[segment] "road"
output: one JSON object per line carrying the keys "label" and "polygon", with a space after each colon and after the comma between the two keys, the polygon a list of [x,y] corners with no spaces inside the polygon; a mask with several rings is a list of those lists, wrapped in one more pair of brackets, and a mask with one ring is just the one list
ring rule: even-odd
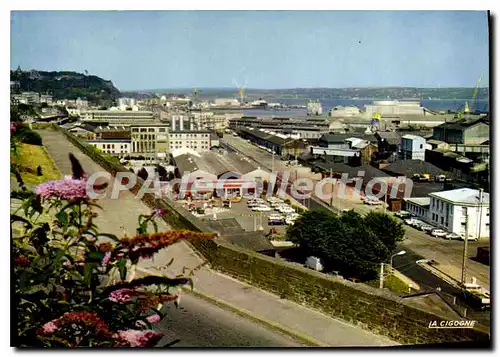
{"label": "road", "polygon": [[178,309],[172,304],[166,304],[161,311],[167,316],[154,328],[166,334],[160,344],[180,339],[173,347],[305,347],[288,336],[270,330],[260,325],[214,305],[192,295],[184,294]]}

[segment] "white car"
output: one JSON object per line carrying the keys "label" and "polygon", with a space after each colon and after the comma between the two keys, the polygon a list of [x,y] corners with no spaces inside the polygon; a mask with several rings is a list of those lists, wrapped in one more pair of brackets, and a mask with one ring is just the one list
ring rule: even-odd
{"label": "white car", "polygon": [[260,205],[252,207],[252,210],[255,211],[263,212],[267,212],[272,210],[269,206],[265,205]]}
{"label": "white car", "polygon": [[462,239],[460,235],[456,233],[453,232],[448,234],[445,237],[448,239]]}
{"label": "white car", "polygon": [[433,229],[430,233],[432,236],[437,237],[443,237],[447,236],[448,233],[440,229]]}
{"label": "white car", "polygon": [[429,233],[433,230],[437,228],[431,225],[425,224],[424,224],[419,227],[419,229],[420,229],[425,232],[428,233]]}
{"label": "white car", "polygon": [[[477,241],[478,239],[477,237],[472,235],[473,234],[469,234],[468,237],[468,241]],[[465,240],[465,233],[461,233],[460,235],[460,239],[463,240]]]}
{"label": "white car", "polygon": [[279,212],[286,214],[295,213],[295,210],[293,208],[289,207],[285,207]]}

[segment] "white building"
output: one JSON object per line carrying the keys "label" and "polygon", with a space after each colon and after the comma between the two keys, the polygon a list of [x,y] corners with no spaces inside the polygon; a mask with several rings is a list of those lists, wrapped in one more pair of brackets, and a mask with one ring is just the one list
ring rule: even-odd
{"label": "white building", "polygon": [[53,103],[53,97],[50,95],[41,95],[40,98],[40,103],[46,103],[48,105],[52,105]]}
{"label": "white building", "polygon": [[347,107],[341,106],[334,106],[328,113],[329,116],[334,117],[350,117],[359,116],[361,113],[359,108],[355,106],[345,106]]}
{"label": "white building", "polygon": [[465,233],[466,224],[465,224],[467,214],[468,218],[468,234],[478,238],[490,236],[490,223],[489,194],[478,190],[467,188],[462,188],[448,191],[437,192],[429,194],[430,204],[428,216],[429,222],[432,224],[458,234]]}
{"label": "white building", "polygon": [[90,140],[87,142],[100,150],[105,153],[110,154],[121,156],[125,156],[131,152],[131,141],[127,139],[105,139],[101,140]]}
{"label": "white building", "polygon": [[402,159],[422,160],[423,162],[425,159],[426,141],[423,137],[412,135],[404,135],[402,138],[401,151]]}
{"label": "white building", "polygon": [[383,116],[414,115],[424,115],[424,108],[421,106],[419,101],[399,101],[395,100],[393,101],[389,100],[387,101],[374,101],[373,104],[365,105],[365,115],[370,118],[376,113],[380,114]]}
{"label": "white building", "polygon": [[167,156],[167,152],[170,150],[169,143],[169,130],[167,125],[163,124],[139,124],[130,126],[131,134],[131,152],[134,153],[153,155],[155,158],[159,157],[163,158]]}
{"label": "white building", "polygon": [[430,222],[429,217],[429,210],[431,198],[429,197],[414,197],[405,199],[405,206],[406,210],[419,219],[426,222]]}
{"label": "white building", "polygon": [[237,99],[227,98],[217,98],[214,100],[215,106],[239,106],[240,104],[240,103]]}
{"label": "white building", "polygon": [[314,115],[319,116],[317,115],[322,115],[323,111],[322,110],[322,106],[320,102],[318,101],[312,102],[314,101],[311,101],[307,103],[307,115]]}

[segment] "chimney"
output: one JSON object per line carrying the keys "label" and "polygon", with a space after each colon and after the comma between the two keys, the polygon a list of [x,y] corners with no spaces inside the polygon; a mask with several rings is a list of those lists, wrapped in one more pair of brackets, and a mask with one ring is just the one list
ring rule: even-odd
{"label": "chimney", "polygon": [[172,131],[176,131],[176,117],[174,114],[172,117],[172,123],[171,128],[172,126]]}
{"label": "chimney", "polygon": [[180,131],[184,131],[184,117],[182,116],[180,116]]}

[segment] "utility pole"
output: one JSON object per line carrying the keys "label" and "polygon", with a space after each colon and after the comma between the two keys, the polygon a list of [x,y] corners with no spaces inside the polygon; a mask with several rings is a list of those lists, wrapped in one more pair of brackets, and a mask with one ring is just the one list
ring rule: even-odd
{"label": "utility pole", "polygon": [[275,153],[273,148],[272,155],[272,172],[274,172],[274,157]]}
{"label": "utility pole", "polygon": [[481,232],[482,228],[481,223],[482,225],[482,213],[483,195],[483,191],[482,187],[479,191],[479,211],[478,209],[479,213],[479,231],[477,237],[478,241],[481,236]]}
{"label": "utility pole", "polygon": [[463,256],[462,271],[462,275],[461,280],[462,284],[466,284],[466,267],[468,251],[468,237],[469,239],[468,230],[468,223],[469,225],[468,219],[469,221],[468,211],[466,211],[465,218],[465,230],[464,245]]}
{"label": "utility pole", "polygon": [[381,263],[380,272],[380,283],[379,288],[381,289],[383,288],[384,276],[384,263]]}
{"label": "utility pole", "polygon": [[334,188],[334,184],[332,179],[333,177],[333,173],[331,168],[330,171],[330,179],[332,180],[331,185],[331,199],[330,206],[333,207]]}

